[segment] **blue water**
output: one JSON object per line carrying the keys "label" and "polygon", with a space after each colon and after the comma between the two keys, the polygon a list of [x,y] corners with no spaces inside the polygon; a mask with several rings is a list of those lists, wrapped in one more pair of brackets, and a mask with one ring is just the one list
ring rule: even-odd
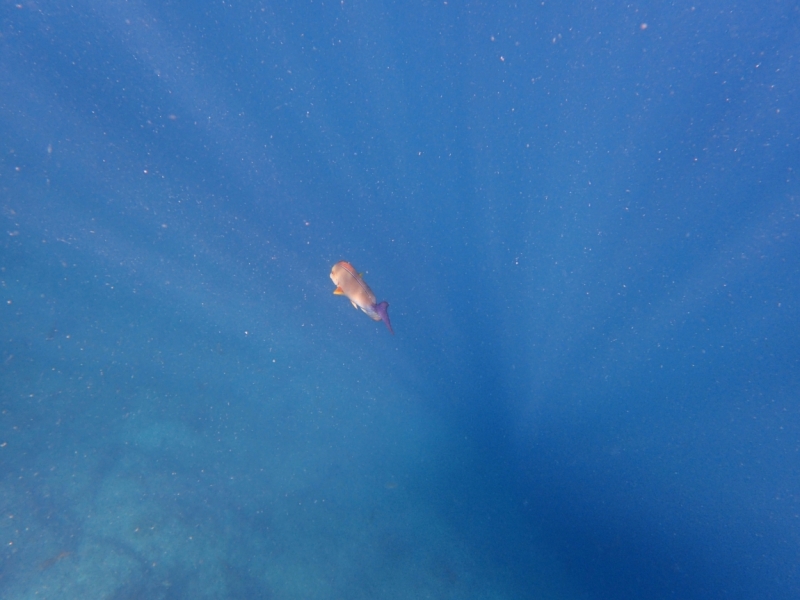
{"label": "blue water", "polygon": [[[22,2],[0,5],[0,595],[4,598],[533,599],[800,598],[800,11],[795,1],[631,3],[541,2],[56,2]],[[395,336],[334,295],[328,272],[338,260],[350,261],[389,308]]]}

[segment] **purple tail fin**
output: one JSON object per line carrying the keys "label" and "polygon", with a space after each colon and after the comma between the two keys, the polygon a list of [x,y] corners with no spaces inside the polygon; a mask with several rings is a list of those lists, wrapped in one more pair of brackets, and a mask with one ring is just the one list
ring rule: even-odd
{"label": "purple tail fin", "polygon": [[385,300],[375,306],[375,310],[380,316],[384,323],[385,323],[391,334],[394,334],[390,321],[388,313],[389,304]]}

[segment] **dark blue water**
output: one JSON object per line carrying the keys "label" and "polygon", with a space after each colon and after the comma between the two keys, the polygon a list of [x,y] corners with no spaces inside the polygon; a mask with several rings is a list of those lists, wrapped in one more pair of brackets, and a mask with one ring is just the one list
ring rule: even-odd
{"label": "dark blue water", "polygon": [[[11,598],[757,598],[788,599],[800,596],[800,10],[792,1],[639,6],[627,3],[344,2],[19,2],[0,6],[0,352],[0,596]],[[331,294],[330,267],[350,260],[389,308],[396,336]]]}

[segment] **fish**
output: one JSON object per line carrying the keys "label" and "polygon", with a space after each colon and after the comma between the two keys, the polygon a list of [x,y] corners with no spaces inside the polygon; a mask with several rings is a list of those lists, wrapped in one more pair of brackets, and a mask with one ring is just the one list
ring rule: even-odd
{"label": "fish", "polygon": [[344,295],[349,299],[354,308],[359,309],[375,321],[383,321],[391,334],[395,334],[390,322],[388,312],[389,304],[385,300],[377,304],[375,295],[362,277],[351,264],[345,261],[340,261],[331,268],[330,278],[337,287],[332,293],[339,295]]}

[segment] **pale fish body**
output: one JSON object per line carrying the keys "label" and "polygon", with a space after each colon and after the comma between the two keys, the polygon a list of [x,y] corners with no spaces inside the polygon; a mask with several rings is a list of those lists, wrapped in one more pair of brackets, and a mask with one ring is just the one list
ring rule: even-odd
{"label": "pale fish body", "polygon": [[337,286],[333,293],[339,295],[345,295],[350,301],[354,307],[361,310],[376,322],[383,320],[392,335],[393,331],[388,314],[388,303],[384,301],[377,304],[375,295],[354,267],[346,261],[340,261],[333,266],[330,275],[331,280]]}

